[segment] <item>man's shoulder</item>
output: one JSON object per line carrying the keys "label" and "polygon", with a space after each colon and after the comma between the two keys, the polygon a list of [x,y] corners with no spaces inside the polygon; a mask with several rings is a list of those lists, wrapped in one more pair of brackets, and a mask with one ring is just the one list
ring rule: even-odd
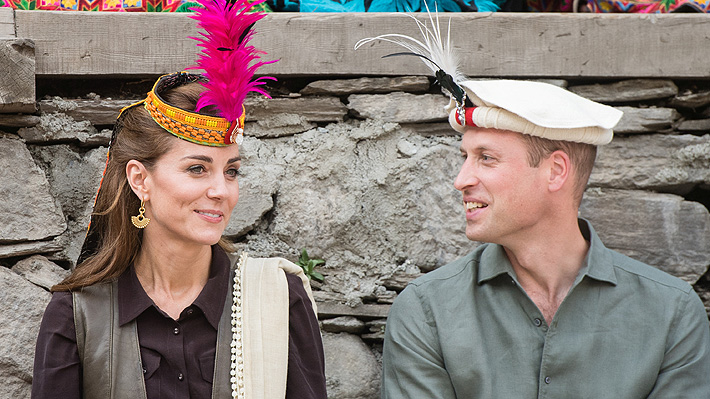
{"label": "man's shoulder", "polygon": [[642,262],[610,249],[613,264],[618,279],[631,279],[642,284],[651,285],[663,290],[678,291],[686,294],[692,291],[692,286],[685,281],[655,267]]}
{"label": "man's shoulder", "polygon": [[470,252],[466,255],[425,274],[410,282],[409,285],[415,286],[425,290],[431,289],[437,290],[444,286],[448,289],[454,289],[454,285],[466,284],[470,284],[476,271],[475,266],[478,262],[481,254],[485,248],[487,244],[483,244]]}

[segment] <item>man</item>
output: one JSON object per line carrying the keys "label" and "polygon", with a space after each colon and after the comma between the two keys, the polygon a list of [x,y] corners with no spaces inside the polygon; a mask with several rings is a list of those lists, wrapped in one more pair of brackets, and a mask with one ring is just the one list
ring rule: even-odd
{"label": "man", "polygon": [[451,126],[463,134],[460,149],[464,163],[453,185],[462,193],[468,239],[485,243],[469,254],[414,281],[398,296],[389,313],[384,344],[382,397],[386,399],[441,398],[710,398],[710,328],[703,304],[690,285],[659,270],[605,248],[588,220],[578,219],[578,208],[596,156],[596,146],[611,141],[612,129],[622,115],[615,109],[589,101],[558,87],[542,83],[505,81],[458,81],[476,107],[450,103]]}

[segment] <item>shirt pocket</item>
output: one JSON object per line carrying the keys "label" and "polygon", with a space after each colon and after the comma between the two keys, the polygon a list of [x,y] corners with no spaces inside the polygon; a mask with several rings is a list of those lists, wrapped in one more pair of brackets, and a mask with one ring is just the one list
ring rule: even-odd
{"label": "shirt pocket", "polygon": [[214,366],[215,359],[214,355],[204,355],[199,358],[199,365],[202,377],[205,381],[211,383],[213,382]]}
{"label": "shirt pocket", "polygon": [[143,350],[141,354],[141,359],[144,377],[146,381],[151,378],[155,373],[160,366],[161,360],[161,355],[155,351],[147,350]]}

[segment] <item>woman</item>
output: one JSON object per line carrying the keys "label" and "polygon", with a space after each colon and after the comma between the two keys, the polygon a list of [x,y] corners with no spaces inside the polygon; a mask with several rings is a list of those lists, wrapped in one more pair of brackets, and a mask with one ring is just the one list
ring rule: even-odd
{"label": "woman", "polygon": [[[243,96],[236,104],[213,101],[216,90],[206,78],[182,72],[161,77],[143,102],[127,107],[118,118],[94,212],[78,265],[71,276],[55,287],[40,328],[34,364],[33,398],[300,398],[326,398],[322,343],[308,283],[300,267],[280,258],[260,259],[232,256],[228,243],[220,237],[239,198],[238,173],[241,162],[237,141],[244,128]],[[229,49],[236,53],[245,47],[250,31]],[[208,0],[207,5],[230,11],[224,2]],[[251,83],[236,90],[254,91],[254,79],[241,79]],[[221,116],[206,115],[210,107]],[[230,108],[238,110],[239,114],[224,112]]]}

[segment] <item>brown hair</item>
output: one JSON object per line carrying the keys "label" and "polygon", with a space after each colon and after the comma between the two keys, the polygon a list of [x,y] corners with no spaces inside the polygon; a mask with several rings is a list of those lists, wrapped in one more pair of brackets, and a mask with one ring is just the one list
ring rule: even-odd
{"label": "brown hair", "polygon": [[580,204],[588,181],[592,171],[596,156],[597,147],[590,144],[548,139],[526,134],[521,134],[527,147],[528,159],[528,163],[531,167],[535,167],[539,166],[542,160],[547,158],[555,151],[560,150],[566,153],[569,157],[573,168],[575,172],[575,188],[574,192],[577,208]]}
{"label": "brown hair", "polygon": [[[90,228],[97,233],[98,246],[96,252],[78,265],[70,276],[58,284],[52,287],[52,291],[67,291],[115,279],[122,274],[135,259],[141,250],[142,230],[132,226],[130,217],[136,214],[141,202],[129,186],[126,175],[126,164],[131,160],[138,160],[150,171],[159,159],[172,148],[172,143],[178,139],[158,125],[141,104],[126,110],[121,116],[116,136],[111,144],[109,160],[95,204]],[[194,110],[200,94],[204,89],[199,83],[188,83],[160,94],[167,103],[188,110]],[[229,250],[231,245],[223,237],[219,244]]]}

